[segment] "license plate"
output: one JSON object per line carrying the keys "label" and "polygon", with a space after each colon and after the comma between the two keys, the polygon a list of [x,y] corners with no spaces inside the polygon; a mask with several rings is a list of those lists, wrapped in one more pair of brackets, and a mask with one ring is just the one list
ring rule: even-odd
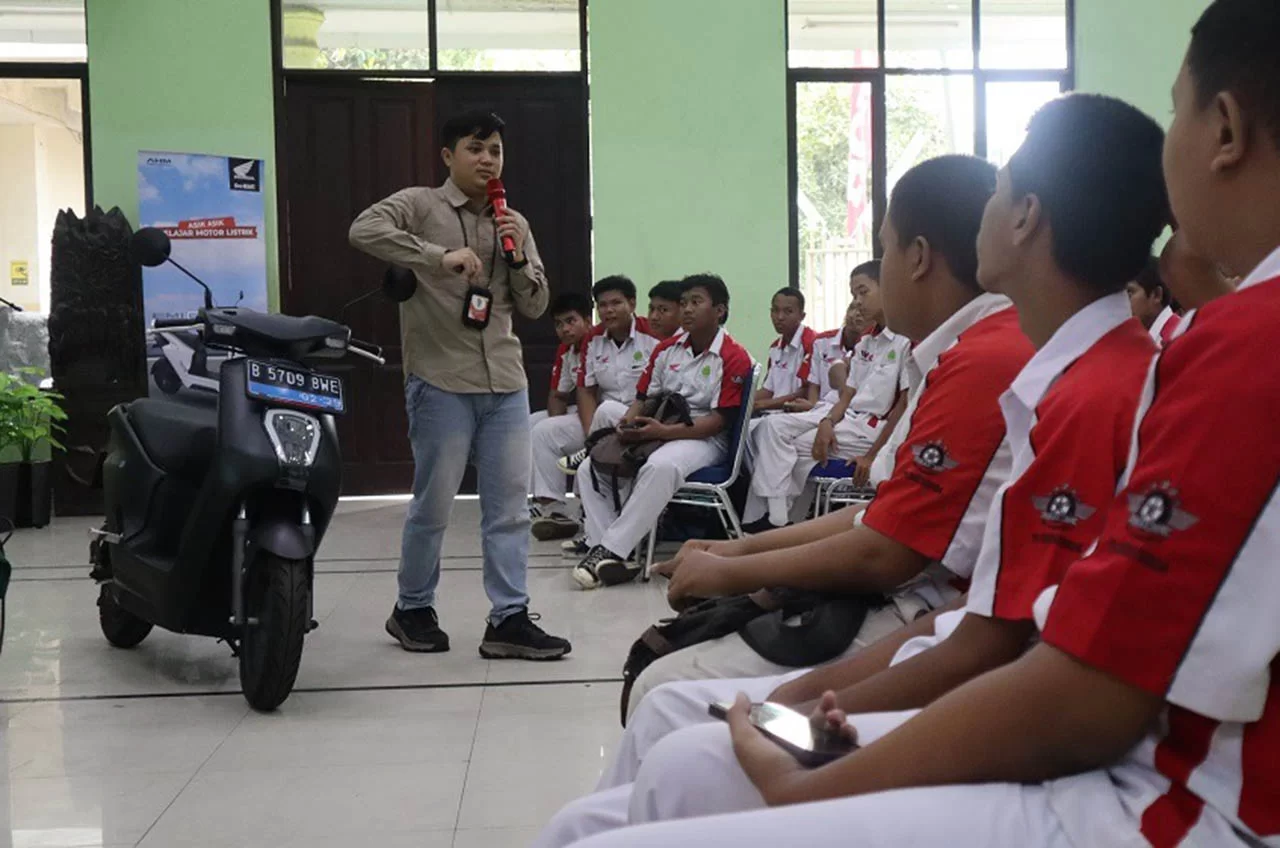
{"label": "license plate", "polygon": [[297,408],[340,415],[346,411],[341,378],[316,373],[303,369],[250,359],[247,363],[247,395],[256,400],[284,405]]}

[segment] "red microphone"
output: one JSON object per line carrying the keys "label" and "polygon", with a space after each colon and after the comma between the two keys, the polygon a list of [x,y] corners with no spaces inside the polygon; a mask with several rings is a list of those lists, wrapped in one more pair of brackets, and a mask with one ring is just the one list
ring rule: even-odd
{"label": "red microphone", "polygon": [[[507,214],[506,193],[502,181],[496,177],[487,181],[487,195],[493,207],[496,218]],[[516,246],[514,240],[509,236],[502,236],[502,249],[507,262],[514,263],[515,259]]]}

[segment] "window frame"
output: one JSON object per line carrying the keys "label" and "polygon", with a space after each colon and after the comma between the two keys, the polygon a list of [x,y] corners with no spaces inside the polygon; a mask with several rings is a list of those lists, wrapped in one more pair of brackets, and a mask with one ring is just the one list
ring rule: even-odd
{"label": "window frame", "polygon": [[1064,93],[1075,89],[1075,0],[1065,0],[1067,65],[1065,69],[981,68],[982,23],[982,0],[971,0],[973,61],[971,68],[902,68],[886,66],[887,14],[888,0],[877,0],[877,23],[878,66],[873,68],[791,67],[790,2],[784,3],[783,20],[787,69],[788,200],[790,224],[789,242],[790,276],[793,285],[802,286],[804,281],[800,279],[801,246],[800,241],[798,124],[797,103],[799,86],[807,83],[870,84],[872,95],[872,158],[871,173],[873,229],[872,248],[874,257],[880,258],[884,250],[875,235],[881,227],[887,207],[887,87],[889,78],[913,76],[935,77],[962,76],[972,78],[974,87],[974,155],[984,158],[988,155],[987,120],[987,87],[988,83],[1031,82],[1057,82]]}

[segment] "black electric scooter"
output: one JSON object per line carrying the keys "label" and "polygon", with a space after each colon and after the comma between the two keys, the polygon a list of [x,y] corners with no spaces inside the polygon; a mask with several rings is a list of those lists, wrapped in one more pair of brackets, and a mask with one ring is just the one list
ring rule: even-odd
{"label": "black electric scooter", "polygon": [[[99,616],[103,634],[114,647],[133,648],[156,626],[175,632],[226,639],[238,657],[242,691],[253,709],[270,711],[287,699],[297,676],[305,634],[317,626],[312,615],[314,557],[333,516],[341,486],[341,462],[334,418],[346,410],[342,379],[313,371],[305,362],[356,354],[383,365],[380,349],[351,340],[349,327],[323,318],[264,314],[246,309],[213,307],[210,289],[169,257],[170,243],[163,231],[147,228],[136,233],[130,246],[134,260],[151,268],[169,261],[205,288],[205,306],[191,330],[201,335],[205,346],[231,355],[220,369],[216,405],[177,398],[141,399],[115,407],[109,414],[110,436],[103,472],[106,521],[91,543],[92,577],[100,583]],[[387,282],[382,290],[404,300],[413,293],[396,292]]]}

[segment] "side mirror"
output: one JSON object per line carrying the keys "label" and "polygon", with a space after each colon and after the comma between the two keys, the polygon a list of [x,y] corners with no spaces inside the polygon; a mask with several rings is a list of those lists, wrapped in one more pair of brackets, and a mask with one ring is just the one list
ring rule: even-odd
{"label": "side mirror", "polygon": [[397,303],[403,303],[411,299],[416,292],[418,284],[416,276],[412,271],[398,266],[391,266],[383,277],[382,292],[387,298]]}
{"label": "side mirror", "polygon": [[132,235],[129,247],[130,260],[145,267],[156,267],[165,263],[169,259],[171,252],[171,241],[162,229],[151,227],[138,230]]}

